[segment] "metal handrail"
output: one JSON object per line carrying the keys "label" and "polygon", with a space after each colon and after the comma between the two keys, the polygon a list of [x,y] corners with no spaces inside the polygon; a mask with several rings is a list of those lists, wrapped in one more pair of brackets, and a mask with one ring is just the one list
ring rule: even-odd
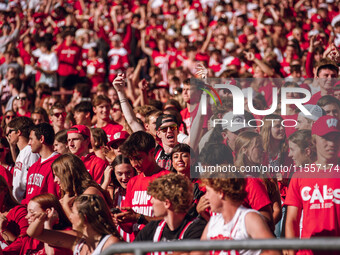
{"label": "metal handrail", "polygon": [[229,250],[280,250],[284,249],[299,250],[303,249],[314,250],[340,250],[340,238],[313,238],[309,239],[272,239],[232,240],[210,240],[206,241],[194,240],[183,240],[168,242],[145,242],[123,243],[114,244],[101,253],[103,255],[107,255],[117,253],[129,253],[133,252],[136,255],[141,255],[148,252],[165,251],[192,251]]}

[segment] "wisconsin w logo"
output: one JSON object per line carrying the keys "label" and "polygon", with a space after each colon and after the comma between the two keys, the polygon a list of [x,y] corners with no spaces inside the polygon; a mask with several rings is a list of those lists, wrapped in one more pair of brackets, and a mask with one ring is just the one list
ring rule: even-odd
{"label": "wisconsin w logo", "polygon": [[337,119],[333,118],[331,119],[329,119],[327,120],[327,124],[329,128],[333,127],[337,127],[338,121]]}

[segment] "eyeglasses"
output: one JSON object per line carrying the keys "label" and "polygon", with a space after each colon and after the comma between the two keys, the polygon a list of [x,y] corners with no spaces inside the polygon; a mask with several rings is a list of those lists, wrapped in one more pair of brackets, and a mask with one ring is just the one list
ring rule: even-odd
{"label": "eyeglasses", "polygon": [[169,130],[167,129],[170,128],[170,131],[174,131],[177,130],[177,125],[176,124],[174,125],[168,126],[159,128],[160,131],[164,133],[165,133]]}
{"label": "eyeglasses", "polygon": [[15,117],[14,115],[8,115],[4,117],[7,119],[11,119]]}
{"label": "eyeglasses", "polygon": [[65,118],[67,114],[65,113],[67,112],[63,112],[61,113],[54,113],[53,116],[56,116],[58,119],[61,115],[64,119]]}
{"label": "eyeglasses", "polygon": [[9,130],[6,135],[8,137],[11,133],[15,131],[16,133],[17,129],[9,129]]}
{"label": "eyeglasses", "polygon": [[24,101],[28,98],[26,97],[21,97],[17,96],[16,99],[18,100],[22,100]]}

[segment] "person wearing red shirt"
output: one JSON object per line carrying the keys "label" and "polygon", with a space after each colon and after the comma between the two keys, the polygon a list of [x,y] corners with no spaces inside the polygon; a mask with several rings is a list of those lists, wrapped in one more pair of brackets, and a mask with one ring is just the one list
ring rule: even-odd
{"label": "person wearing red shirt", "polygon": [[29,110],[28,111],[29,101],[26,92],[20,92],[16,99],[18,99],[18,109],[17,113],[16,113],[18,117],[23,116],[27,117],[31,117],[31,114]]}
{"label": "person wearing red shirt", "polygon": [[320,91],[314,94],[311,98],[308,104],[316,104],[319,99],[323,96],[328,95],[333,95],[334,91],[334,84],[336,81],[337,76],[338,78],[338,71],[339,69],[335,62],[332,61],[328,59],[321,59],[316,71],[315,80],[320,88]]}
{"label": "person wearing red shirt", "polygon": [[41,194],[48,193],[52,194],[58,197],[59,195],[59,190],[58,185],[54,182],[54,178],[51,166],[55,159],[59,157],[58,153],[54,152],[53,148],[54,138],[54,131],[52,126],[46,123],[42,123],[37,125],[31,130],[28,143],[31,147],[33,153],[38,153],[40,157],[28,170],[27,178],[26,191],[25,197],[22,201],[22,204],[28,204],[31,199],[37,195]]}
{"label": "person wearing red shirt", "polygon": [[131,233],[133,229],[137,232],[149,222],[155,220],[151,200],[151,196],[146,193],[150,182],[157,178],[170,172],[162,169],[158,166],[154,158],[155,148],[155,141],[152,135],[143,131],[139,131],[132,134],[124,143],[120,148],[123,154],[130,159],[131,164],[140,174],[130,179],[127,185],[125,201],[122,208],[123,212],[115,215],[115,219],[126,232]]}
{"label": "person wearing red shirt", "polygon": [[120,35],[115,34],[112,38],[112,44],[113,46],[108,53],[108,56],[110,60],[109,73],[109,81],[112,82],[118,73],[125,72],[126,70],[129,66],[128,53],[126,49],[122,46],[121,38]]}
{"label": "person wearing red shirt", "polygon": [[81,48],[75,44],[74,39],[74,33],[71,31],[66,31],[64,34],[64,41],[56,50],[59,63],[58,71],[57,72],[59,76],[59,83],[60,91],[62,92],[67,90],[71,90],[77,81],[78,77],[78,74],[81,69]]}
{"label": "person wearing red shirt", "polygon": [[[313,142],[316,150],[316,159],[315,163],[302,167],[294,174],[289,186],[285,204],[289,207],[287,208],[286,231],[286,238],[292,238],[331,237],[340,236],[340,227],[338,222],[340,211],[339,193],[340,189],[340,183],[337,178],[339,169],[338,160],[338,155],[340,147],[340,126],[339,120],[331,116],[322,116],[313,124],[311,133]],[[338,252],[324,251],[300,251],[301,254],[338,254]],[[303,215],[302,230],[300,235],[299,225],[302,211]],[[293,250],[289,254],[296,254]]]}
{"label": "person wearing red shirt", "polygon": [[76,125],[67,131],[67,135],[68,145],[71,153],[81,158],[86,168],[95,182],[100,183],[103,177],[104,171],[107,165],[106,161],[96,156],[94,152],[90,153],[89,152],[90,138],[91,134],[89,128],[84,125]]}
{"label": "person wearing red shirt", "polygon": [[104,130],[107,135],[108,141],[109,142],[110,142],[115,133],[120,132],[123,128],[124,127],[115,122],[110,119],[110,116],[111,102],[109,98],[103,95],[99,95],[93,99],[92,106],[93,104],[93,110],[97,117],[97,122],[95,126],[93,127],[101,128]]}
{"label": "person wearing red shirt", "polygon": [[143,52],[148,55],[153,59],[153,64],[157,67],[161,69],[161,72],[163,77],[163,81],[167,82],[167,72],[169,68],[171,54],[169,54],[167,47],[167,41],[163,38],[159,39],[157,44],[158,48],[159,51],[146,47],[146,41],[145,43],[146,38],[146,34],[144,30],[141,33],[141,47]]}
{"label": "person wearing red shirt", "polygon": [[96,47],[91,47],[88,51],[88,60],[83,61],[83,65],[86,70],[86,76],[90,79],[92,83],[92,87],[96,87],[100,84],[104,82],[105,76],[105,64],[103,59],[99,57],[98,58],[98,53],[99,49]]}

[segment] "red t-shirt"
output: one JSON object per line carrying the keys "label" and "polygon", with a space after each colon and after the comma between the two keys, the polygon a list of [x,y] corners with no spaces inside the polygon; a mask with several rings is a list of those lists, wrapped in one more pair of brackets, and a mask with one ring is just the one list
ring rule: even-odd
{"label": "red t-shirt", "polygon": [[98,58],[97,59],[91,60],[90,59],[88,60],[83,61],[83,65],[85,69],[86,67],[86,73],[88,77],[89,75],[91,82],[92,80],[92,85],[93,87],[97,87],[99,84],[104,82],[105,76],[105,64],[103,60],[104,59]]}
{"label": "red t-shirt", "polygon": [[86,168],[92,177],[94,181],[95,181],[99,184],[101,184],[104,172],[105,169],[108,164],[106,161],[96,156],[94,152],[90,153],[85,156],[81,157],[81,159],[83,162]]}
{"label": "red t-shirt", "polygon": [[107,124],[106,126],[102,127],[102,128],[105,132],[107,134],[108,142],[110,142],[114,135],[115,134],[118,132],[123,130],[123,126],[117,123],[112,121],[112,122]]}
{"label": "red t-shirt", "polygon": [[247,193],[247,195],[243,203],[243,206],[254,209],[255,210],[259,210],[268,205],[272,205],[267,191],[266,188],[261,180],[256,178],[251,177],[247,177],[249,178],[246,178],[246,185],[245,189]]}
{"label": "red t-shirt", "polygon": [[54,182],[54,178],[51,166],[54,161],[61,155],[57,154],[47,159],[41,164],[41,158],[31,166],[28,170],[27,176],[26,193],[25,197],[21,203],[24,204],[28,204],[31,199],[36,196],[40,194],[49,193],[54,195],[60,198],[59,193],[59,186]]}
{"label": "red t-shirt", "polygon": [[151,195],[147,195],[147,190],[149,183],[159,177],[171,173],[167,170],[163,170],[151,176],[146,176],[142,173],[130,179],[127,186],[125,199],[123,203],[123,207],[130,207],[137,213],[142,214],[146,216],[153,216],[153,210],[151,202]]}
{"label": "red t-shirt", "polygon": [[81,48],[79,47],[75,44],[68,46],[65,45],[65,41],[56,49],[57,53],[57,56],[59,61],[59,65],[57,73],[62,76],[73,75],[78,74],[78,72],[76,68],[79,64],[81,60]]}
{"label": "red t-shirt", "polygon": [[125,48],[115,49],[117,48],[112,48],[108,53],[108,57],[110,58],[109,75],[109,81],[112,82],[118,73],[126,71],[129,65],[128,54],[127,50]]}
{"label": "red t-shirt", "polygon": [[[303,220],[301,238],[305,238],[327,236],[340,236],[340,223],[339,219],[340,211],[340,180],[335,176],[338,176],[338,172],[333,169],[331,173],[329,173],[330,169],[312,175],[309,171],[307,173],[299,172],[295,173],[290,182],[286,199],[285,204],[289,206],[294,206],[303,209]],[[306,177],[312,176],[316,178],[304,178]]]}

